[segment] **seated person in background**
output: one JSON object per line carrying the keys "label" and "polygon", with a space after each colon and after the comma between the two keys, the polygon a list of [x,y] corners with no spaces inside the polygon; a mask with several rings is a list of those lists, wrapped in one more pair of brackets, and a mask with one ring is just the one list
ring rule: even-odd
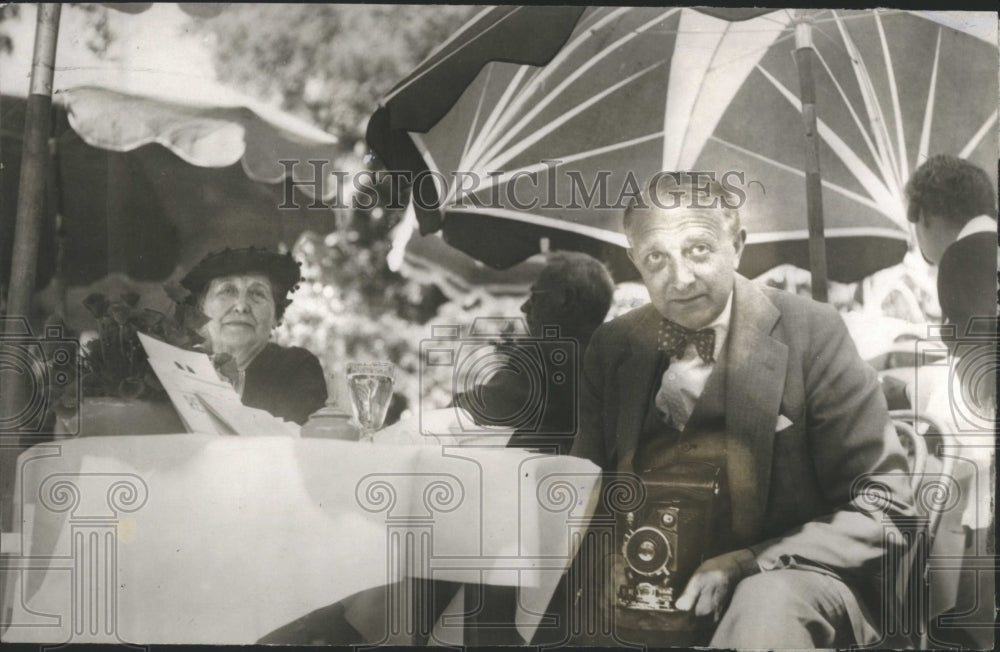
{"label": "seated person in background", "polygon": [[[916,170],[907,185],[908,219],[914,223],[919,246],[927,262],[938,266],[937,289],[944,323],[954,328],[954,336],[944,335],[951,357],[951,367],[959,383],[953,384],[943,376],[928,400],[924,413],[957,439],[962,448],[959,457],[972,461],[977,469],[973,478],[962,478],[966,485],[961,522],[967,534],[966,566],[959,587],[957,614],[978,613],[974,621],[987,622],[994,620],[994,573],[972,571],[973,557],[995,554],[993,507],[995,467],[994,440],[996,429],[996,335],[998,254],[996,188],[985,171],[958,157],[939,155],[930,158]],[[954,641],[964,647],[993,647],[992,627],[951,628],[968,633],[969,639]],[[979,424],[955,422],[955,414],[976,416]]]}
{"label": "seated person in background", "polygon": [[[833,307],[757,285],[736,273],[746,238],[735,197],[718,183],[696,174],[661,174],[625,211],[623,228],[630,246],[628,252],[650,294],[651,302],[601,326],[593,335],[584,364],[581,394],[581,424],[571,454],[589,459],[606,471],[635,474],[664,483],[676,481],[675,469],[709,467],[719,470],[721,489],[713,500],[719,520],[708,542],[689,532],[676,545],[712,550],[672,597],[675,608],[693,615],[692,631],[707,630],[713,648],[843,647],[877,642],[882,599],[892,606],[892,584],[882,577],[883,565],[905,546],[894,522],[913,513],[907,465],[872,368],[861,360],[840,316]],[[650,616],[625,638],[655,644],[678,621]],[[599,596],[614,596],[626,580],[620,539],[611,551],[595,552],[614,566],[615,587],[596,587]],[[615,608],[619,628],[631,609],[596,598],[603,619]],[[862,494],[869,478],[879,487],[877,501]]]}
{"label": "seated person in background", "polygon": [[[996,367],[976,365],[976,360],[992,359],[996,346],[997,288],[998,259],[996,189],[986,172],[965,160],[951,156],[939,155],[930,158],[917,169],[907,185],[908,219],[914,223],[918,244],[927,262],[938,266],[937,290],[945,325],[954,328],[954,333],[943,336],[952,357],[962,393],[953,399],[965,401],[974,413],[985,413],[992,421],[996,415],[995,375],[976,373]],[[968,432],[953,421],[950,402],[953,397],[946,383],[942,383],[929,400],[927,408],[933,417],[956,433]],[[979,454],[987,465],[993,449],[992,432],[981,432],[959,438],[970,446],[969,454]],[[967,356],[966,365],[957,360]]]}
{"label": "seated person in background", "polygon": [[[521,310],[525,315],[532,343],[544,338],[555,340],[523,355],[518,355],[516,338],[506,345],[511,362],[499,370],[485,383],[456,396],[454,404],[467,410],[478,425],[516,426],[516,430],[507,446],[547,449],[552,452],[567,453],[572,444],[579,413],[579,374],[584,354],[594,330],[603,322],[611,304],[614,286],[609,273],[602,263],[586,254],[575,252],[557,252],[550,255]],[[550,357],[558,349],[568,356],[567,372],[574,375],[563,382],[553,381],[554,373],[537,360],[534,351]],[[546,327],[556,327],[558,334],[555,338],[545,332]],[[527,378],[528,374],[536,375],[535,379]]]}
{"label": "seated person in background", "polygon": [[275,416],[301,424],[325,403],[327,395],[324,374],[318,359],[311,353],[299,347],[284,348],[267,340],[290,303],[288,296],[300,280],[299,265],[291,256],[251,247],[242,249],[226,249],[208,255],[181,280],[181,285],[191,292],[198,306],[209,319],[202,332],[212,355],[226,353],[232,356],[236,369],[232,382],[244,405],[265,410]]}
{"label": "seated person in background", "polygon": [[[998,261],[996,188],[985,171],[960,158],[942,155],[930,158],[916,170],[906,186],[909,221],[914,223],[918,243],[926,262],[938,266],[937,290],[944,323],[954,327],[954,339],[946,338],[952,353],[959,356],[962,352],[955,346],[968,340],[968,336],[986,337],[990,346],[995,346],[995,320],[997,313],[997,275]],[[995,383],[985,383],[977,389],[982,393],[976,400],[995,401]]]}

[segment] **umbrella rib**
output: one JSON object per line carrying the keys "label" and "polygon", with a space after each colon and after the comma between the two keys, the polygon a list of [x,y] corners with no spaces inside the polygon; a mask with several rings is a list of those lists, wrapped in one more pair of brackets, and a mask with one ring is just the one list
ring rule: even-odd
{"label": "umbrella rib", "polygon": [[815,51],[820,62],[823,66],[837,90],[855,123],[873,158],[884,176],[887,176],[889,172],[885,167],[885,163],[879,154],[860,117],[853,106],[842,86],[836,78],[826,59],[818,49]]}
{"label": "umbrella rib", "polygon": [[[423,139],[423,135],[418,133],[410,132],[411,137],[423,157],[428,169],[440,172],[441,168],[435,162],[434,158]],[[448,200],[454,191],[454,187],[450,187],[442,188],[438,179],[432,174],[430,177],[436,188],[439,198],[439,206],[444,205]],[[449,195],[446,197],[441,194],[447,189]]]}
{"label": "umbrella rib", "polygon": [[[805,179],[805,172],[797,168],[783,163],[712,135],[711,139],[739,152],[801,177]],[[888,213],[881,208],[878,203],[869,198],[827,180],[822,180],[823,185],[849,198],[878,212],[888,215]]]}
{"label": "umbrella rib", "polygon": [[623,7],[613,11],[590,27],[570,39],[547,65],[537,70],[536,74],[533,78],[518,94],[518,99],[514,106],[509,113],[490,125],[489,131],[486,135],[486,141],[488,142],[494,139],[499,131],[507,131],[506,126],[527,99],[542,82],[556,69],[597,30],[626,11]]}
{"label": "umbrella rib", "polygon": [[[834,17],[849,55],[862,96],[864,102],[869,115],[870,125],[882,158],[885,162],[881,166],[893,171],[897,169],[894,152],[889,142],[888,128],[883,115],[867,68],[857,48],[837,14],[833,12]],[[882,178],[887,182],[894,179],[898,182],[898,176],[894,172]]]}
{"label": "umbrella rib", "polygon": [[868,116],[870,129],[875,140],[878,153],[877,158],[881,170],[890,170],[892,166],[891,157],[891,150],[886,143],[886,134],[884,129],[879,127],[884,124],[872,87],[866,84],[867,73],[860,55],[837,14],[833,13],[833,17],[843,42],[845,51],[851,63]]}
{"label": "umbrella rib", "polygon": [[[729,31],[730,25],[727,23],[722,32],[722,36],[716,41],[713,51],[709,58],[709,61],[706,72],[702,76],[693,100],[692,107],[697,106],[698,100],[704,91],[712,65],[718,55],[722,43]],[[691,128],[685,128],[681,137],[681,144],[677,151],[683,154],[686,149],[687,142],[691,134]],[[690,127],[690,123],[688,123],[687,127]],[[664,130],[666,133],[666,124]]]}
{"label": "umbrella rib", "polygon": [[995,109],[990,118],[987,119],[982,126],[970,140],[962,149],[958,156],[962,158],[968,158],[977,147],[985,136],[996,123],[998,118],[998,113]]}
{"label": "umbrella rib", "polygon": [[787,8],[782,10],[788,17],[786,21],[782,21],[771,16],[767,14],[760,15],[758,18],[763,21],[773,22],[775,24],[784,27],[788,24],[793,21],[793,16]]}
{"label": "umbrella rib", "polygon": [[470,148],[469,159],[463,162],[467,168],[477,167],[476,162],[481,159],[483,150],[488,147],[491,139],[494,125],[501,118],[502,114],[521,81],[528,71],[529,66],[522,65],[508,84],[502,95],[494,107],[482,130],[476,138],[474,145]]}
{"label": "umbrella rib", "polygon": [[617,143],[567,156],[559,160],[563,163],[570,163],[621,149],[623,149],[655,139],[662,137],[664,131],[659,131],[644,136],[635,138]]}
{"label": "umbrella rib", "polygon": [[[559,159],[560,164],[572,163],[581,160],[613,151],[626,148],[662,137],[663,132],[659,131],[640,137],[594,149],[569,155]],[[499,175],[491,175],[489,183],[485,187],[475,189],[470,194],[477,194],[494,186],[506,184],[511,176],[518,174],[529,173],[546,169],[548,165],[544,163],[536,163],[531,165],[507,171]]]}
{"label": "umbrella rib", "polygon": [[422,156],[427,164],[428,169],[440,171],[440,167],[435,163],[433,155],[427,147],[423,139],[423,134],[411,132],[410,134],[413,141],[420,151]]}
{"label": "umbrella rib", "polygon": [[908,167],[906,160],[906,145],[902,122],[902,116],[897,84],[895,77],[894,68],[885,33],[879,12],[876,8],[873,12],[879,35],[887,72],[890,92],[896,125],[897,145],[899,152],[899,177],[897,181],[902,185],[902,179],[909,178]]}
{"label": "umbrella rib", "polygon": [[484,215],[490,217],[500,217],[511,220],[554,229],[586,236],[595,239],[624,247],[628,246],[626,237],[621,233],[601,228],[528,212],[522,212],[509,209],[482,209],[475,207],[469,207],[461,212],[468,214]]}
{"label": "umbrella rib", "polygon": [[[566,58],[586,39],[590,32],[611,18],[612,14],[598,21],[598,26],[584,30],[582,34],[572,35],[566,43],[544,67],[537,68],[530,81],[521,88],[511,109],[491,123],[488,130],[484,130],[479,146],[472,164],[486,156],[483,152],[485,148],[490,147],[490,142],[497,138],[499,133],[508,131],[507,126],[513,118],[514,114],[534,91],[536,87],[546,79],[547,75],[546,71],[559,67]],[[580,21],[585,19],[582,15]],[[580,28],[579,22],[576,29]]]}
{"label": "umbrella rib", "polygon": [[[965,16],[955,17],[949,11],[934,11],[922,10],[910,12],[922,19],[957,32],[968,35],[991,45],[995,48],[997,47],[996,32],[996,19],[990,20],[989,15],[984,13],[983,19],[971,19]],[[992,28],[988,27],[992,22]]]}
{"label": "umbrella rib", "polygon": [[[765,52],[786,41],[794,39],[794,31],[782,36],[778,36],[771,42],[758,48],[744,50],[739,54],[730,59],[709,65],[706,72],[713,72],[722,68],[751,57],[757,57],[761,51]],[[769,30],[752,30],[754,32],[759,32],[763,34],[774,34],[774,29]],[[751,30],[741,31],[742,34],[751,33]]]}
{"label": "umbrella rib", "polygon": [[[474,189],[469,195],[476,194],[493,187],[506,184],[510,177],[517,175],[531,174],[548,168],[547,163],[534,163],[534,164],[516,169],[505,171],[500,174],[488,175],[489,182],[483,187]],[[453,199],[456,201],[460,198],[456,195]]]}
{"label": "umbrella rib", "polygon": [[[879,205],[892,206],[898,203],[897,199],[870,169],[824,121],[817,119],[818,131],[822,139],[853,175]],[[797,110],[801,111],[801,101],[768,72],[762,68],[757,67],[775,87]],[[889,210],[879,209],[884,213],[889,214]]]}
{"label": "umbrella rib", "polygon": [[933,120],[936,92],[936,86],[939,67],[939,62],[942,34],[942,29],[939,27],[937,36],[933,66],[924,117],[915,165],[918,165],[927,158],[929,147],[930,131]]}
{"label": "umbrella rib", "polygon": [[[438,67],[470,46],[476,40],[481,38],[499,26],[523,7],[515,7],[513,10],[503,16],[485,29],[479,32],[460,47],[445,55],[412,78],[404,81],[400,86],[390,91],[383,99],[381,103],[384,106],[395,96],[418,81],[428,73]],[[456,41],[469,27],[483,15],[497,8],[487,7],[469,21],[452,37],[443,43],[430,54],[425,61],[430,59],[452,42]]]}
{"label": "umbrella rib", "polygon": [[563,114],[545,126],[536,130],[532,134],[525,137],[515,146],[502,153],[495,159],[482,166],[486,168],[495,168],[503,165],[532,145],[536,143],[550,133],[617,90],[629,84],[657,67],[662,66],[663,61],[652,64],[615,84]]}
{"label": "umbrella rib", "polygon": [[[825,11],[830,11],[832,17],[814,20],[813,26],[819,29],[819,26],[829,23],[835,23],[839,21],[846,21],[863,20],[871,17],[871,10],[854,10],[860,12],[852,15],[837,15],[835,11],[831,10],[823,10],[818,13]],[[912,14],[912,12],[907,10],[887,9],[883,8],[878,10],[885,16],[904,14]],[[842,10],[846,12],[851,10]]]}
{"label": "umbrella rib", "polygon": [[[508,209],[481,209],[473,207],[462,211],[463,213],[496,217],[577,234],[624,247],[628,246],[627,240],[623,233],[533,213],[521,212]],[[829,237],[881,237],[905,241],[908,237],[905,233],[893,228],[859,226],[861,227],[826,227],[825,234]],[[748,235],[748,244],[752,244],[793,239],[797,240],[806,239],[807,230],[793,231],[768,232]]]}
{"label": "umbrella rib", "polygon": [[[668,35],[689,34],[694,32],[678,29],[669,29],[659,30],[651,29],[645,33],[657,35],[660,34]],[[760,29],[745,29],[740,32],[744,34],[752,34],[756,33],[769,34],[774,33],[774,28],[762,28]],[[697,34],[724,34],[725,28],[718,30],[698,30]],[[794,38],[794,32],[790,32],[786,37],[782,37],[782,40]],[[781,23],[772,19],[768,21],[780,26]],[[751,20],[763,20],[762,16]],[[781,30],[784,32],[787,27]],[[766,47],[761,49],[768,49]]]}
{"label": "umbrella rib", "polygon": [[[662,137],[664,132],[660,131],[643,136],[594,149],[565,156],[559,159],[560,164],[572,163],[613,151],[627,148]],[[544,163],[536,163],[529,166],[507,171],[502,174],[491,176],[492,182],[484,188],[488,189],[495,185],[505,185],[509,178],[515,174],[543,170],[549,166]],[[483,189],[476,189],[475,193],[481,192]]]}
{"label": "umbrella rib", "polygon": [[[890,239],[906,241],[908,237],[906,233],[896,229],[877,227],[826,227],[824,231],[824,237],[829,238],[866,237],[880,237]],[[808,236],[808,230],[779,231],[756,233],[748,233],[747,244],[751,245],[792,240],[806,240]]]}
{"label": "umbrella rib", "polygon": [[493,69],[492,67],[488,67],[487,74],[476,108],[471,125],[468,131],[460,160],[465,161],[467,158],[473,137],[476,132],[487,89],[489,85]]}
{"label": "umbrella rib", "polygon": [[[583,29],[560,50],[550,63],[538,71],[537,75],[525,87],[512,107],[507,117],[495,126],[497,130],[502,129],[507,132],[506,127],[521,109],[538,87],[558,70],[567,59],[596,33],[627,12],[629,8],[616,8],[592,25]],[[548,103],[551,97],[561,91],[566,84],[565,80],[542,101]],[[607,48],[597,56],[602,57],[607,53]],[[513,128],[514,133],[520,128]],[[583,73],[578,71],[575,76]],[[589,67],[595,64],[590,62]],[[653,22],[658,22],[662,17]],[[495,155],[491,152],[488,156]]]}
{"label": "umbrella rib", "polygon": [[[647,31],[651,26],[663,21],[679,10],[673,9],[623,36],[607,46],[600,52],[584,61],[578,68],[568,75],[543,98],[512,127],[505,129],[505,133],[482,158],[488,159],[497,156],[502,148],[518,135],[525,126],[556,99],[568,87],[592,68],[629,42]],[[511,106],[508,122],[518,113],[544,75],[539,75]],[[611,15],[582,36],[573,46],[578,47],[598,29],[602,28],[611,17]],[[556,66],[551,66],[548,70],[554,70]],[[498,122],[497,129],[502,126]]]}

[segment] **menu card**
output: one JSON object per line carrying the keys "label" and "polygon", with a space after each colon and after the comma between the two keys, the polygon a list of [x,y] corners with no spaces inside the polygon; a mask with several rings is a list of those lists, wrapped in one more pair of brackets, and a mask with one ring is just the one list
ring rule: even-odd
{"label": "menu card", "polygon": [[219,376],[208,356],[204,353],[182,349],[165,343],[139,332],[139,338],[147,354],[150,364],[189,432],[249,436],[300,436],[298,425],[278,418],[265,411],[243,405],[239,396],[229,382]]}

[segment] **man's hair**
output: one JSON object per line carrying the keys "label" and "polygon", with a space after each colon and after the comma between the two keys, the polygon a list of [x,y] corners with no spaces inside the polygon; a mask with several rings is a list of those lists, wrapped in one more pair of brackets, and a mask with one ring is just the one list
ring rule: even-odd
{"label": "man's hair", "polygon": [[907,217],[910,222],[917,222],[921,212],[934,215],[940,215],[956,226],[961,226],[979,214],[997,218],[996,200],[997,190],[984,170],[963,159],[947,155],[935,155],[923,163],[910,178],[905,189],[908,204]]}
{"label": "man's hair", "polygon": [[641,210],[657,210],[664,211],[685,209],[716,210],[733,236],[740,230],[739,201],[736,195],[724,187],[720,182],[705,173],[677,172],[658,172],[643,187],[638,197],[633,197],[626,206],[623,216],[623,231],[628,238],[633,224],[635,212]]}
{"label": "man's hair", "polygon": [[598,260],[584,253],[567,251],[559,251],[548,255],[546,265],[542,273],[547,276],[556,276],[564,281],[566,286],[574,289],[575,305],[585,322],[575,326],[595,327],[603,322],[610,308],[614,291],[614,283],[606,267]]}

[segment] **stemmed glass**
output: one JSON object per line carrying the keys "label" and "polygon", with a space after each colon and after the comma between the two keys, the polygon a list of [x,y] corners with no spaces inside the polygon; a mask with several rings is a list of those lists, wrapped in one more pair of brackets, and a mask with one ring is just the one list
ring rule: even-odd
{"label": "stemmed glass", "polygon": [[376,362],[347,362],[346,369],[349,395],[354,416],[360,427],[360,441],[372,441],[374,433],[382,428],[391,398],[394,379],[394,365],[386,360]]}

